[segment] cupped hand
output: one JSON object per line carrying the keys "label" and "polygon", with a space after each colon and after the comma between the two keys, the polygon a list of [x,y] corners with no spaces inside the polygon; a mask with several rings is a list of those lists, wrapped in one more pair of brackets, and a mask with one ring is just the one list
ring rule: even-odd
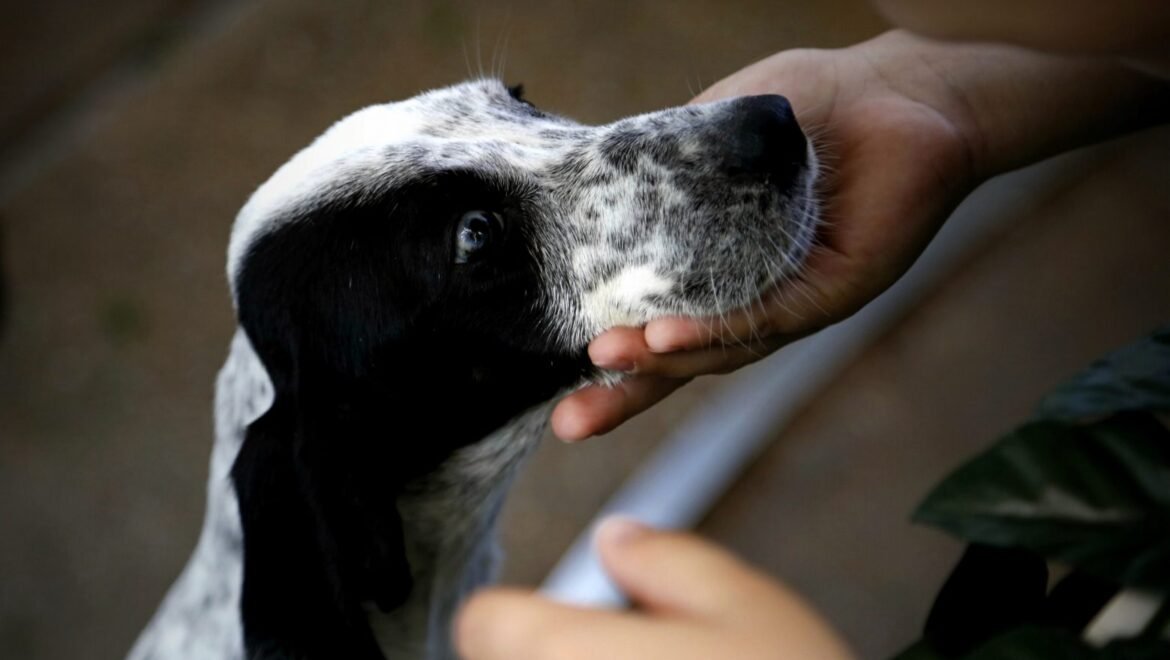
{"label": "cupped hand", "polygon": [[555,603],[532,593],[505,589],[489,589],[474,595],[459,613],[454,630],[456,646],[464,660],[564,660],[593,658],[653,660],[802,658],[826,660],[851,657],[846,645],[798,596],[713,545],[687,534],[659,532],[626,519],[609,519],[598,531],[597,546],[606,570],[638,608],[628,612],[587,609]]}
{"label": "cupped hand", "polygon": [[578,440],[607,431],[671,393],[696,375],[731,371],[799,337],[847,317],[894,283],[911,265],[953,209],[978,181],[975,162],[978,151],[978,127],[969,115],[965,100],[946,73],[947,48],[901,32],[891,32],[857,46],[839,50],[798,50],[782,52],[750,66],[713,85],[693,101],[704,102],[742,95],[777,93],[787,96],[816,148],[821,162],[822,229],[799,279],[762,294],[759,304],[718,318],[696,319],[669,318],[650,321],[645,328],[615,328],[597,337],[588,348],[593,363],[630,374],[617,387],[590,386],[560,401],[552,416],[553,431],[564,440]]}

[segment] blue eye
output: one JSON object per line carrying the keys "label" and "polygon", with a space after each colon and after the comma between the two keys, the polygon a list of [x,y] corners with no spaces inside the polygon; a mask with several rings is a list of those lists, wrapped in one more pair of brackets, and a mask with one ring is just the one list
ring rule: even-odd
{"label": "blue eye", "polygon": [[476,210],[465,213],[460,219],[455,231],[455,263],[467,263],[489,252],[493,245],[500,240],[503,229],[503,222],[499,215],[494,213]]}

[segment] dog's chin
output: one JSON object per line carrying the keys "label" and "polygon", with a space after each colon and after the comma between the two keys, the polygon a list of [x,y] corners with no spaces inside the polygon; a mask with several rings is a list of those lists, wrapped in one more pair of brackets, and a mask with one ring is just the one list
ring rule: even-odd
{"label": "dog's chin", "polygon": [[[780,272],[768,271],[757,274],[755,286],[747,285],[736,291],[725,291],[719,297],[720,306],[677,300],[670,301],[669,308],[645,309],[629,309],[619,313],[612,313],[600,330],[595,333],[590,341],[603,333],[618,327],[643,328],[652,321],[671,318],[676,319],[707,319],[745,310],[757,310],[784,290],[799,281],[805,270],[804,265],[813,248],[815,225],[810,225],[805,235],[798,236],[799,246],[785,257],[793,267],[784,269]],[[629,377],[631,373],[594,366],[572,390],[594,385],[614,388]]]}

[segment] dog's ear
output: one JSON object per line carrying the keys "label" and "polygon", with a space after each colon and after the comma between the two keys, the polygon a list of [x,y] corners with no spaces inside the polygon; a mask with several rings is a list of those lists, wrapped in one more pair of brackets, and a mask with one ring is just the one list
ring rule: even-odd
{"label": "dog's ear", "polygon": [[299,411],[289,401],[281,401],[251,425],[232,471],[244,536],[244,575],[241,611],[248,657],[344,658],[382,659],[361,603],[375,601],[385,609],[399,604],[410,591],[410,575],[402,545],[402,533],[392,491],[375,494],[361,492],[370,482],[347,465],[346,458],[325,445],[330,439],[318,411]]}
{"label": "dog's ear", "polygon": [[[376,377],[372,366],[394,361],[401,320],[389,301],[360,298],[378,287],[363,279],[377,275],[390,276],[387,264],[353,263],[353,255],[330,255],[333,239],[306,226],[279,231],[256,242],[237,275],[236,292],[240,323],[273,383],[275,397],[271,408],[248,427],[231,475],[238,499],[243,535],[244,575],[241,611],[248,657],[345,658],[381,659],[363,604],[372,602],[385,611],[402,604],[411,591],[411,577],[396,500],[410,468],[409,457],[395,455],[405,446],[392,414],[399,393]],[[328,269],[344,262],[351,271],[338,274]]]}

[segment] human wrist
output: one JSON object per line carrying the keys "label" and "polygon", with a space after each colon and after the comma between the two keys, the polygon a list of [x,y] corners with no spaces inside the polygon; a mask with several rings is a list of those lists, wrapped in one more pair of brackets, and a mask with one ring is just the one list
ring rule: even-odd
{"label": "human wrist", "polygon": [[980,138],[975,165],[976,176],[983,179],[1021,167],[1079,147],[1086,146],[1170,120],[1170,85],[1125,65],[1110,57],[1059,56],[1008,46],[974,46],[988,49],[986,70],[967,75],[971,83],[965,92],[974,114],[978,118]]}
{"label": "human wrist", "polygon": [[881,79],[898,92],[933,109],[953,125],[970,153],[970,177],[975,183],[1067,150],[1166,121],[1170,116],[1170,84],[1109,57],[1062,56],[997,44],[939,42],[897,29],[853,47],[876,68]]}

